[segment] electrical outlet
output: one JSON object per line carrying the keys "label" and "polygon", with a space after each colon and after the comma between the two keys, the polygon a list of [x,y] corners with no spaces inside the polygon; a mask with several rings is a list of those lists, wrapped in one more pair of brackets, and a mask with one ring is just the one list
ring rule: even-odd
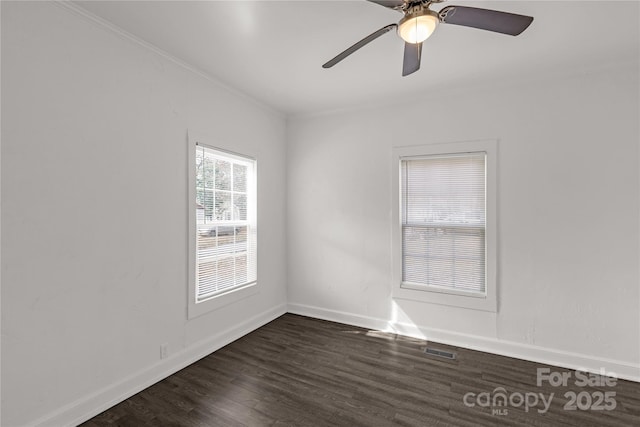
{"label": "electrical outlet", "polygon": [[168,356],[168,343],[164,343],[160,345],[160,358],[162,359],[166,359]]}

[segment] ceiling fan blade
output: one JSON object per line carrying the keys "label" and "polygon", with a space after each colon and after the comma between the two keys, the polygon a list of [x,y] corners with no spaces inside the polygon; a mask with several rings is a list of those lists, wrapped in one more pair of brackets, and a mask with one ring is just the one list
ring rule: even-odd
{"label": "ceiling fan blade", "polygon": [[414,44],[405,42],[402,76],[406,76],[415,72],[420,68],[421,57],[422,47],[422,43]]}
{"label": "ceiling fan blade", "polygon": [[366,37],[361,40],[345,50],[332,59],[326,63],[321,66],[324,68],[329,68],[335,65],[359,49],[391,30],[397,28],[397,24],[390,24],[380,29]]}
{"label": "ceiling fan blade", "polygon": [[400,10],[404,6],[405,2],[404,0],[368,0],[368,1],[391,9]]}
{"label": "ceiling fan blade", "polygon": [[515,36],[520,34],[530,25],[534,18],[533,17],[492,10],[460,6],[449,6],[442,9],[439,13],[442,22],[449,24],[453,24],[491,31]]}

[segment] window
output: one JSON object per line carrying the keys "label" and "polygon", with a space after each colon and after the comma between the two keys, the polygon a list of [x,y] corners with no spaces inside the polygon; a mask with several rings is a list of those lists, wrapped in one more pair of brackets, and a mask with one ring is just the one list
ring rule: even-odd
{"label": "window", "polygon": [[495,311],[495,238],[494,211],[494,160],[495,142],[487,141],[397,148],[394,160],[398,178],[397,191],[398,211],[394,237],[397,260],[394,264],[394,296],[429,302]]}
{"label": "window", "polygon": [[190,156],[192,160],[190,170],[191,205],[190,209],[191,275],[189,314],[193,317],[221,306],[238,300],[254,293],[257,276],[256,182],[256,161],[250,158],[213,148],[204,144],[199,139],[190,144]]}
{"label": "window", "polygon": [[486,291],[485,279],[485,152],[453,155],[437,155],[418,158],[406,158],[401,160],[402,257],[402,283],[419,287],[424,286],[482,294]]}

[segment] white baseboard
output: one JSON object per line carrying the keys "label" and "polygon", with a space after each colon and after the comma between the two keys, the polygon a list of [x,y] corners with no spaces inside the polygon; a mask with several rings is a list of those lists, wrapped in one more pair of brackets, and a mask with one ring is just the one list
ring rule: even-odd
{"label": "white baseboard", "polygon": [[635,364],[624,361],[601,358],[587,355],[509,341],[448,331],[405,323],[396,323],[383,319],[370,317],[301,304],[289,303],[287,312],[366,328],[391,332],[403,335],[415,337],[454,346],[516,358],[549,365],[601,374],[603,368],[606,373],[614,374],[617,378],[640,382],[640,364]]}
{"label": "white baseboard", "polygon": [[41,427],[60,426],[75,426],[99,414],[109,408],[182,369],[213,352],[286,313],[287,304],[282,304],[251,318],[231,329],[217,334],[201,341],[161,361],[114,384],[67,405],[54,412],[35,421],[32,425]]}
{"label": "white baseboard", "polygon": [[30,425],[39,427],[62,426],[74,426],[83,422],[193,363],[224,346],[288,312],[365,328],[386,331],[421,338],[441,343],[571,369],[578,369],[599,374],[603,368],[608,372],[614,372],[618,378],[640,382],[640,365],[622,361],[600,358],[541,347],[436,329],[404,323],[393,323],[387,320],[300,304],[291,303],[277,306],[253,317],[233,328],[201,341],[142,371],[134,374],[114,384],[67,405],[35,421]]}

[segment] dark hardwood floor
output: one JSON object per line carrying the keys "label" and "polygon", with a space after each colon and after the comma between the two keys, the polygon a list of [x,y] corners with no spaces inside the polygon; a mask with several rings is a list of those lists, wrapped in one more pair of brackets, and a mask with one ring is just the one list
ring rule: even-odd
{"label": "dark hardwood floor", "polygon": [[[621,380],[614,385],[582,386],[582,376],[574,371],[380,332],[290,314],[286,314],[82,424],[86,427],[111,426],[389,426],[504,426],[521,425],[544,426],[640,426],[640,384]],[[547,368],[552,379],[569,374],[566,385],[552,386],[548,380],[537,386],[537,368]],[[457,352],[455,361],[427,355],[422,351],[427,347]],[[600,376],[592,376],[591,381],[601,380]],[[500,401],[500,391],[507,397]],[[550,402],[546,412],[544,402]]]}

